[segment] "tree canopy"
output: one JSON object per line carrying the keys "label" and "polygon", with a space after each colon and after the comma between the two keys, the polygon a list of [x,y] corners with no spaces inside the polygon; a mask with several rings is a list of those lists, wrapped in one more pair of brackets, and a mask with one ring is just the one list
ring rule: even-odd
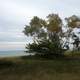
{"label": "tree canopy", "polygon": [[77,15],[73,15],[67,18],[64,19],[66,20],[68,27],[69,27],[73,28],[78,27],[80,26],[80,17],[76,16]]}
{"label": "tree canopy", "polygon": [[[33,17],[30,22],[29,25],[26,25],[23,32],[24,32],[25,35],[33,37],[34,41],[33,39],[34,42],[32,44],[28,44],[26,48],[27,48],[32,51],[34,51],[40,53],[40,52],[43,53],[48,53],[55,54],[59,53],[59,54],[63,52],[64,50],[63,46],[64,44],[63,42],[62,44],[62,39],[64,36],[65,35],[66,40],[70,38],[74,39],[73,38],[73,34],[72,32],[75,27],[79,28],[80,22],[80,18],[78,16],[74,15],[70,16],[72,17],[65,18],[66,24],[67,22],[66,27],[67,25],[68,29],[65,33],[62,29],[63,26],[64,28],[64,25],[61,18],[60,18],[58,14],[49,14],[46,18],[45,20],[40,18],[36,16]],[[73,46],[75,44],[78,48],[79,46],[79,39],[78,39],[77,43],[75,39],[74,42]],[[65,44],[68,49],[69,49],[69,44],[67,45]],[[67,32],[67,36],[66,34]],[[75,33],[74,35],[76,35]],[[65,42],[66,44],[66,41]]]}

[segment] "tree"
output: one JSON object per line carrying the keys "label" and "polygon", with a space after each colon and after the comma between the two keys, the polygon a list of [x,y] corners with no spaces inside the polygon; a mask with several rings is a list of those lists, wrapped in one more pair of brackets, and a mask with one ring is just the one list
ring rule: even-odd
{"label": "tree", "polygon": [[[76,16],[77,15],[73,15],[67,18],[65,18],[65,19],[67,23],[68,27],[75,28],[75,27],[79,27],[80,23],[80,17]],[[79,26],[78,24],[79,21]]]}
{"label": "tree", "polygon": [[40,31],[40,30],[43,26],[43,20],[39,18],[36,16],[34,16],[30,23],[28,24],[30,25],[26,25],[26,26],[23,32],[24,32],[25,35],[30,36],[37,36],[37,35]]}
{"label": "tree", "polygon": [[44,19],[39,18],[36,16],[34,16],[30,23],[28,24],[30,25],[26,25],[23,32],[24,32],[24,34],[28,36],[32,36],[34,38],[34,42],[33,43],[28,45],[27,48],[30,50],[28,51],[32,51],[40,53],[46,53],[47,54],[48,52],[49,55],[56,54],[61,54],[63,52],[62,47],[60,41],[60,34],[59,36],[62,26],[62,21],[60,17],[59,18],[58,14],[50,14],[47,16],[47,20],[42,20]]}
{"label": "tree", "polygon": [[[67,18],[65,18],[67,25],[66,25],[68,28],[66,38],[69,40],[71,38],[75,41],[72,43],[76,50],[77,48],[78,50],[80,42],[79,37],[72,31],[76,28],[80,28],[80,17],[76,16],[77,15],[73,15]],[[69,41],[68,42],[69,44]],[[69,45],[68,44],[68,46],[69,46]]]}
{"label": "tree", "polygon": [[59,32],[62,26],[62,21],[58,15],[59,14],[50,14],[46,17],[48,18],[48,23],[47,27],[50,32]]}

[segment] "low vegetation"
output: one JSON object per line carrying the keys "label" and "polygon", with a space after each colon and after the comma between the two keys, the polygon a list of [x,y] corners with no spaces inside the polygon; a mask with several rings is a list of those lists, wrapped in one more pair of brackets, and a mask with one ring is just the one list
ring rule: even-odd
{"label": "low vegetation", "polygon": [[32,56],[34,57],[30,56],[24,56],[24,57],[8,58],[6,58],[0,59],[0,80],[80,80],[80,59],[66,59],[68,58],[62,59],[48,59],[40,57]]}

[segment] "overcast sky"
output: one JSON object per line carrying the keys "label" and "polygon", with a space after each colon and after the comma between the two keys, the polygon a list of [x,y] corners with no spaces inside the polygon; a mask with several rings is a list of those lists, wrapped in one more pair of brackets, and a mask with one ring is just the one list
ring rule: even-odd
{"label": "overcast sky", "polygon": [[34,16],[38,16],[44,18],[50,13],[58,13],[62,19],[65,17],[67,17],[73,15],[73,14],[78,15],[80,16],[80,0],[0,0],[0,43],[3,42],[30,42],[30,38],[26,38],[22,32],[24,28],[24,25],[27,24],[28,24],[29,20]]}

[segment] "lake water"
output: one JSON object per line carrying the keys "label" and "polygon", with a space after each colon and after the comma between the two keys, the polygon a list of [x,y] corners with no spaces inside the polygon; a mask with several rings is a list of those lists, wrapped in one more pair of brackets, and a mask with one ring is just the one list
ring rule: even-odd
{"label": "lake water", "polygon": [[28,53],[27,53],[23,50],[13,50],[9,51],[0,51],[0,57],[8,57],[21,56],[25,56],[30,54]]}

